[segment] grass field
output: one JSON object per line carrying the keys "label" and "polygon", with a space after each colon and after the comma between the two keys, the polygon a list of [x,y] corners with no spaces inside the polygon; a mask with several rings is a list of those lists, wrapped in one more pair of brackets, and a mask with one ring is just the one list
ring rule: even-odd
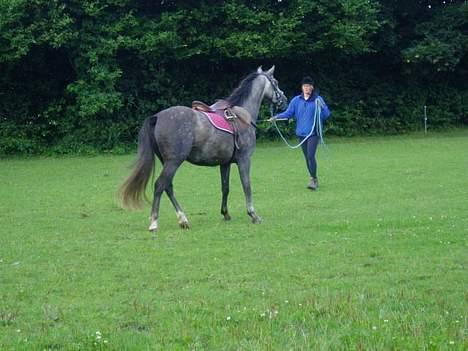
{"label": "grass field", "polygon": [[126,212],[117,207],[116,192],[135,155],[0,160],[0,350],[467,350],[468,263],[468,129],[448,133],[375,138],[328,139],[329,152],[319,149],[320,188],[316,193],[305,189],[308,180],[301,151],[291,151],[278,142],[259,144],[253,159],[252,180],[255,206],[264,223],[253,226],[247,216],[236,166],[231,174],[230,223],[221,220],[219,169],[183,165],[175,179],[175,191],[193,226],[188,232],[179,229],[174,211],[165,196],[162,202],[160,232],[155,235],[147,233],[149,206],[140,212]]}

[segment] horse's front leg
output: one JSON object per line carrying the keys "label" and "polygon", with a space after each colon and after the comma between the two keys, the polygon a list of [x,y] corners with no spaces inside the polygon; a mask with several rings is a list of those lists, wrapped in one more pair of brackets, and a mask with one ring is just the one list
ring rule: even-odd
{"label": "horse's front leg", "polygon": [[250,158],[246,157],[239,160],[238,163],[239,172],[242,185],[246,201],[247,211],[248,215],[252,218],[252,222],[255,224],[261,223],[261,219],[256,213],[253,205],[251,188],[250,181]]}
{"label": "horse's front leg", "polygon": [[231,218],[228,212],[227,203],[229,191],[230,171],[230,163],[228,163],[220,166],[222,195],[221,213],[224,217],[224,220],[230,220]]}

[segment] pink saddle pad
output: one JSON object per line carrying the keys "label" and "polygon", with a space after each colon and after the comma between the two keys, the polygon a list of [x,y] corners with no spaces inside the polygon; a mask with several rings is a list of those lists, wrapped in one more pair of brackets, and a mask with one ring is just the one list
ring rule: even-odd
{"label": "pink saddle pad", "polygon": [[208,112],[203,112],[214,127],[222,131],[232,134],[234,133],[233,129],[230,123],[222,116],[216,113]]}

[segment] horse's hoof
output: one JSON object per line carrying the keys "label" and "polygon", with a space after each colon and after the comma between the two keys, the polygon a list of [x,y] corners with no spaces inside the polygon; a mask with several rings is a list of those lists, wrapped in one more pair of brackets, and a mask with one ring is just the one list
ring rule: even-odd
{"label": "horse's hoof", "polygon": [[229,214],[225,214],[224,216],[224,220],[226,221],[230,221],[231,220],[231,216]]}
{"label": "horse's hoof", "polygon": [[262,219],[259,217],[256,217],[252,218],[252,223],[254,224],[258,224],[262,223]]}
{"label": "horse's hoof", "polygon": [[178,221],[179,225],[182,229],[190,229],[190,224],[186,216],[183,212],[177,212]]}
{"label": "horse's hoof", "polygon": [[154,232],[158,231],[158,225],[157,221],[153,221],[150,225],[148,229],[150,232]]}
{"label": "horse's hoof", "polygon": [[189,222],[180,222],[179,224],[182,229],[190,229],[191,227]]}

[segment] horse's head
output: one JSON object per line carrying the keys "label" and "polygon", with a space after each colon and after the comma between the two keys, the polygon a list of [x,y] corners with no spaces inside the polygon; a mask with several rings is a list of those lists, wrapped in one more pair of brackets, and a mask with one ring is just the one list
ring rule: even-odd
{"label": "horse's head", "polygon": [[287,104],[287,99],[283,91],[279,87],[278,82],[273,75],[276,66],[272,66],[268,71],[263,71],[261,66],[257,69],[257,73],[263,75],[266,79],[266,84],[264,90],[265,96],[272,101],[276,108],[281,109],[286,108]]}

